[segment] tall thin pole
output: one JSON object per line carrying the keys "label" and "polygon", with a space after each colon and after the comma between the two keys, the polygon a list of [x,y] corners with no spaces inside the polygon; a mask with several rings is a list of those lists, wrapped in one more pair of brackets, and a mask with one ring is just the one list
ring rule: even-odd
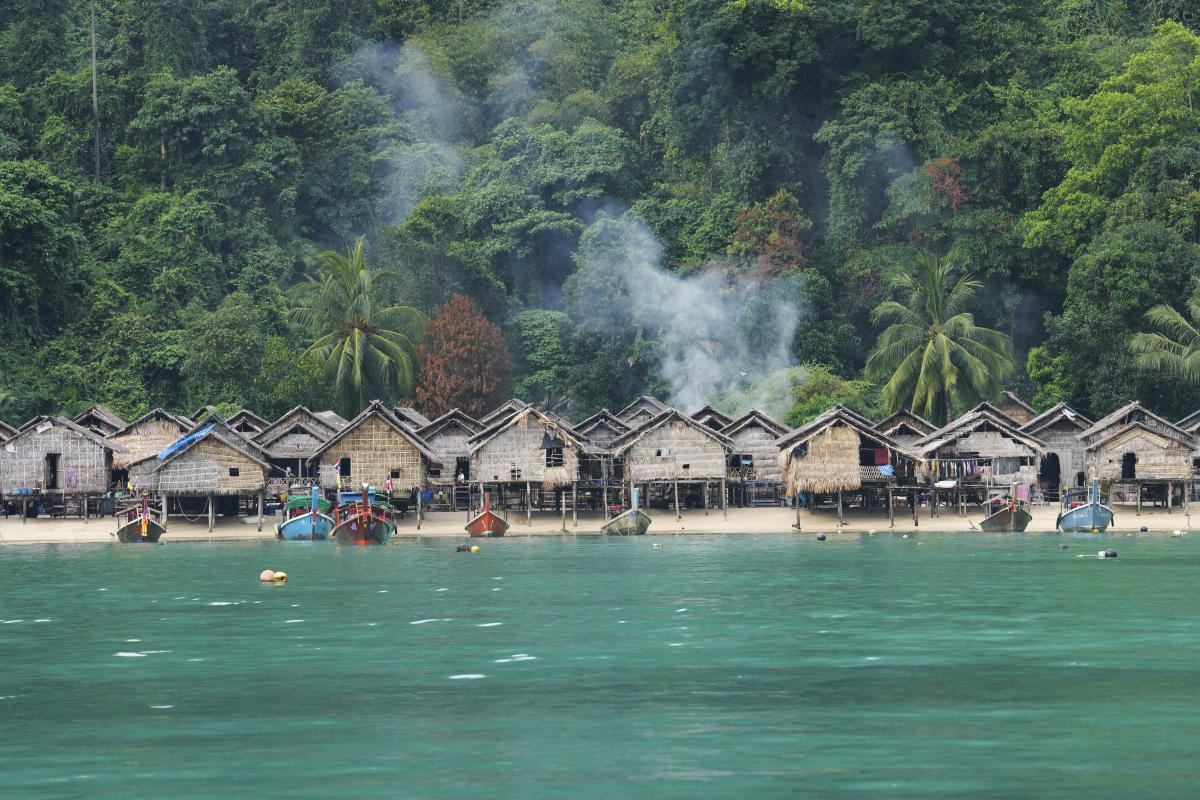
{"label": "tall thin pole", "polygon": [[91,22],[91,56],[92,78],[92,93],[94,128],[94,149],[95,183],[100,184],[100,153],[97,80],[97,53],[96,30],[95,0],[91,0],[90,6]]}

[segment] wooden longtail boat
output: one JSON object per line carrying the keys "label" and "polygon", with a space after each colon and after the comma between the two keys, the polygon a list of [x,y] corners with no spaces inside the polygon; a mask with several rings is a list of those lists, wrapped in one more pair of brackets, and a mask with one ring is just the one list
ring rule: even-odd
{"label": "wooden longtail boat", "polygon": [[363,491],[358,500],[352,502],[338,509],[339,517],[329,537],[339,544],[384,544],[396,530],[396,524],[386,516],[391,506],[374,502],[374,490],[364,484]]}
{"label": "wooden longtail boat", "polygon": [[611,535],[644,535],[651,522],[650,516],[638,508],[638,494],[636,488],[632,493],[632,508],[618,515],[601,527],[603,533]]}
{"label": "wooden longtail boat", "polygon": [[158,512],[152,510],[149,505],[149,498],[145,495],[142,499],[140,509],[132,509],[128,512],[129,516],[128,521],[119,527],[116,533],[118,541],[125,543],[157,543],[165,530],[161,523],[155,517]]}
{"label": "wooden longtail boat", "polygon": [[481,512],[470,520],[465,527],[471,537],[503,537],[509,526],[508,522],[490,510],[490,493],[485,493],[485,503]]}
{"label": "wooden longtail boat", "polygon": [[277,539],[292,541],[322,541],[327,539],[335,526],[334,519],[323,513],[329,507],[330,503],[319,497],[319,489],[313,486],[310,499],[299,495],[290,496],[285,506],[284,514],[292,514],[286,521],[276,526]]}
{"label": "wooden longtail boat", "polygon": [[987,504],[989,514],[980,524],[980,530],[990,532],[1024,532],[1031,521],[1031,515],[1025,507],[1026,503],[1017,497],[1016,485],[1012,485],[1008,496],[1003,498],[996,498]]}
{"label": "wooden longtail boat", "polygon": [[1113,524],[1114,516],[1110,507],[1101,504],[1101,496],[1098,478],[1093,478],[1089,501],[1084,504],[1060,513],[1055,526],[1064,532],[1102,533]]}

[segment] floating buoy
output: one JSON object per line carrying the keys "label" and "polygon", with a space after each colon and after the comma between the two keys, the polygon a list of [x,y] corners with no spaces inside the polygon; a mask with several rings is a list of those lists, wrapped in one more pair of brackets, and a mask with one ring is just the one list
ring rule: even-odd
{"label": "floating buoy", "polygon": [[825,541],[827,537],[826,538],[826,534],[822,533],[818,533],[816,537],[817,541]]}
{"label": "floating buoy", "polygon": [[272,579],[274,583],[283,583],[287,581],[288,577],[286,573],[281,571],[277,571],[279,572],[275,572]]}
{"label": "floating buoy", "polygon": [[1091,530],[1092,535],[1093,534],[1097,534],[1098,536],[1099,532],[1098,528],[1093,527]]}
{"label": "floating buoy", "polygon": [[904,534],[903,533],[902,538],[906,539],[909,538],[908,534]]}
{"label": "floating buoy", "polygon": [[661,548],[663,544],[659,543],[653,543],[652,547],[655,548]]}
{"label": "floating buoy", "polygon": [[1145,526],[1143,526],[1140,528],[1140,532],[1147,532],[1148,530],[1149,529]]}
{"label": "floating buoy", "polygon": [[1172,537],[1181,537],[1187,534],[1186,532],[1181,530],[1176,530],[1172,532]]}
{"label": "floating buoy", "polygon": [[267,569],[260,572],[260,581],[266,583],[273,582],[275,574],[273,570]]}
{"label": "floating buoy", "polygon": [[475,553],[479,552],[480,550],[479,546],[472,546],[470,550],[470,552]]}
{"label": "floating buoy", "polygon": [[1097,557],[1098,558],[1106,559],[1111,558],[1117,558],[1117,551],[1114,549],[1108,549],[1103,551],[1098,552]]}
{"label": "floating buoy", "polygon": [[1068,549],[1068,545],[1066,544],[1059,544],[1057,549],[1064,550]]}
{"label": "floating buoy", "polygon": [[872,529],[871,529],[868,531],[869,535],[876,535],[876,530]]}

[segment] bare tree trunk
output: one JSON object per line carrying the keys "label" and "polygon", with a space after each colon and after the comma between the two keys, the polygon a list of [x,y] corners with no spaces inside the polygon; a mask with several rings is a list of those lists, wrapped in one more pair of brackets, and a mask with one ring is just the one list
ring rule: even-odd
{"label": "bare tree trunk", "polygon": [[96,23],[95,6],[95,0],[91,0],[90,6],[91,18],[91,56],[92,78],[92,95],[94,130],[94,146],[95,184],[100,184],[100,146],[98,108],[97,67]]}

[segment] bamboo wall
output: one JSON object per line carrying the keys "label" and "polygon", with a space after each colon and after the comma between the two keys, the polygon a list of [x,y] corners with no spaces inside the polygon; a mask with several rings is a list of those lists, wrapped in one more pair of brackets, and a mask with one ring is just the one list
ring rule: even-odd
{"label": "bamboo wall", "polygon": [[296,460],[305,460],[313,456],[327,440],[302,430],[295,430],[281,436],[264,449],[265,453],[271,458],[286,462],[291,461],[294,468]]}
{"label": "bamboo wall", "polygon": [[1083,443],[1078,438],[1079,428],[1064,418],[1040,430],[1035,434],[1046,446],[1047,452],[1057,454],[1060,468],[1060,484],[1064,486],[1076,485],[1076,472],[1086,472]]}
{"label": "bamboo wall", "polygon": [[[546,451],[541,447],[544,435],[549,432],[552,437],[561,436],[552,429],[536,421],[536,417],[526,417],[524,421],[519,421],[478,447],[471,457],[472,480],[488,482],[522,482],[542,483],[546,477]],[[579,468],[579,454],[567,441],[563,450],[563,467],[556,472],[577,477]]]}
{"label": "bamboo wall", "polygon": [[755,479],[767,481],[781,481],[784,477],[778,463],[780,450],[775,443],[777,436],[759,425],[751,423],[729,436],[734,444],[733,453],[748,453],[752,457]]}
{"label": "bamboo wall", "polygon": [[454,484],[456,480],[456,462],[458,458],[470,458],[471,445],[467,441],[474,434],[457,424],[447,424],[436,433],[423,440],[441,463],[440,475],[430,477],[431,484],[442,486]]}
{"label": "bamboo wall", "polygon": [[[18,488],[36,488],[99,493],[107,491],[110,481],[111,452],[98,443],[59,423],[51,421],[52,427],[40,433],[35,430],[0,445],[0,492],[9,493]],[[60,453],[56,486],[46,486],[48,453]]]}
{"label": "bamboo wall", "polygon": [[610,449],[614,441],[629,430],[616,430],[605,424],[598,424],[593,427],[585,430],[576,428],[580,433],[588,438],[596,447],[606,450]]}
{"label": "bamboo wall", "polygon": [[423,486],[426,478],[427,465],[416,447],[378,416],[368,416],[355,428],[320,455],[320,481],[322,488],[333,489],[337,487],[337,465],[342,458],[350,458],[350,475],[342,474],[342,488],[358,488],[364,482],[381,490],[392,471],[400,473],[393,480],[393,493],[406,492]]}
{"label": "bamboo wall", "polygon": [[626,478],[635,481],[676,480],[720,480],[725,477],[727,469],[727,452],[721,444],[682,422],[672,421],[661,424],[631,446],[623,453]]}
{"label": "bamboo wall", "polygon": [[1122,462],[1124,454],[1131,452],[1136,455],[1135,478],[1141,480],[1159,479],[1168,480],[1190,479],[1192,475],[1192,456],[1191,449],[1172,439],[1158,436],[1140,428],[1134,428],[1089,450],[1087,454],[1088,477],[1097,477],[1106,482],[1119,482],[1122,478]]}
{"label": "bamboo wall", "polygon": [[[252,495],[265,490],[266,471],[263,465],[244,455],[216,437],[209,435],[161,466],[158,471],[157,489],[161,492],[176,496]],[[238,469],[238,476],[229,475],[231,468]]]}

